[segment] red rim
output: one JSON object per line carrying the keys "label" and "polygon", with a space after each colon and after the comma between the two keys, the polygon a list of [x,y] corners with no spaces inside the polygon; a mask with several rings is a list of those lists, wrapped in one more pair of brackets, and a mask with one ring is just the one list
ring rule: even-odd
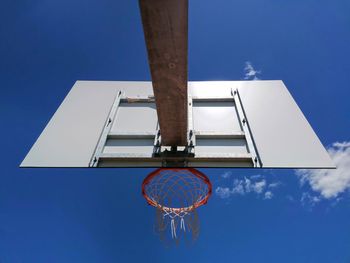
{"label": "red rim", "polygon": [[[189,211],[197,208],[207,203],[208,200],[212,193],[212,185],[209,179],[206,175],[199,171],[193,168],[158,168],[147,176],[144,180],[142,184],[142,194],[149,204],[155,207],[160,207],[165,210],[174,211],[178,212],[181,211]],[[208,192],[206,196],[198,202],[194,203],[192,206],[180,208],[172,208],[163,206],[159,204],[150,198],[146,193],[145,188],[148,183],[156,176],[161,172],[166,170],[170,170],[175,172],[180,171],[186,170],[190,172],[207,184],[208,188]]]}

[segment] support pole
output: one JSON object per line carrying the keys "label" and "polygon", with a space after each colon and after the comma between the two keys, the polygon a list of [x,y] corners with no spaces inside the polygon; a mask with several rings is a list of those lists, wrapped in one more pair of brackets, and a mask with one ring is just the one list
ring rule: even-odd
{"label": "support pole", "polygon": [[162,145],[171,146],[183,146],[187,145],[187,91],[188,71],[187,67],[188,41],[188,0],[139,0],[141,15],[148,55],[148,59],[150,68],[160,129]]}

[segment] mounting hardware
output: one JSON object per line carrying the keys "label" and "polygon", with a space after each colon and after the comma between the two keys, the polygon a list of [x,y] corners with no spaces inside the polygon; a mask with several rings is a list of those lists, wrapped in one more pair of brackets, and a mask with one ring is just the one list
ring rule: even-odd
{"label": "mounting hardware", "polygon": [[107,137],[111,129],[111,124],[115,117],[121,100],[120,95],[122,94],[120,90],[116,95],[110,111],[108,117],[107,123],[106,123],[101,135],[94,151],[93,157],[91,159],[89,165],[91,167],[97,167],[101,154],[102,156],[104,146],[105,146],[107,139]]}
{"label": "mounting hardware", "polygon": [[109,117],[107,124],[107,128],[112,121],[111,117],[110,119]]}
{"label": "mounting hardware", "polygon": [[231,89],[231,95],[233,96],[237,95],[237,90],[235,90]]}

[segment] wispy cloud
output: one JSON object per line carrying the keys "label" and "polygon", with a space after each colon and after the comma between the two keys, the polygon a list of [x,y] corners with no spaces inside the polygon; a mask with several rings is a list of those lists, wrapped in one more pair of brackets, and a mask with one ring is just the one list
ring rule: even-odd
{"label": "wispy cloud", "polygon": [[264,198],[264,199],[268,200],[273,198],[273,193],[271,191],[267,191],[266,193],[265,191]]}
{"label": "wispy cloud", "polygon": [[258,75],[262,74],[261,73],[261,70],[256,70],[250,61],[246,61],[248,62],[245,62],[244,73],[245,71],[244,79],[247,80],[259,80]]}
{"label": "wispy cloud", "polygon": [[304,192],[302,195],[300,200],[303,206],[305,206],[311,209],[318,203],[321,201],[320,197],[313,195],[307,192]]}
{"label": "wispy cloud", "polygon": [[272,182],[274,183],[270,183],[268,186],[268,188],[276,188],[280,186],[281,184],[281,182]]}
{"label": "wispy cloud", "polygon": [[272,189],[268,187],[273,184],[276,189],[280,183],[276,182],[268,184],[266,179],[260,175],[254,175],[249,177],[245,177],[242,179],[234,179],[231,187],[225,186],[218,186],[215,191],[215,192],[220,198],[225,199],[229,198],[234,195],[240,195],[242,196],[248,194],[255,194],[261,196],[265,199],[272,199],[273,197]]}
{"label": "wispy cloud", "polygon": [[258,174],[257,175],[253,175],[249,177],[251,178],[249,179],[256,180],[260,178],[262,178],[262,175]]}
{"label": "wispy cloud", "polygon": [[[319,194],[321,198],[327,199],[336,198],[342,193],[350,190],[350,142],[335,142],[328,150],[328,151],[334,163],[337,167],[337,169],[308,170],[304,169],[296,171],[302,185],[308,183],[313,191]],[[305,195],[304,200],[305,200],[309,197]]]}
{"label": "wispy cloud", "polygon": [[222,178],[227,179],[231,177],[232,173],[232,171],[228,171],[224,172],[221,176]]}
{"label": "wispy cloud", "polygon": [[220,198],[225,199],[230,197],[231,196],[231,192],[230,188],[226,187],[217,187],[215,192]]}
{"label": "wispy cloud", "polygon": [[233,185],[232,190],[230,192],[233,196],[233,194],[237,194],[244,195],[245,194],[245,190],[244,181],[242,180],[235,179]]}
{"label": "wispy cloud", "polygon": [[258,194],[262,193],[266,187],[266,180],[264,179],[260,180],[262,181],[253,182],[250,180],[246,178],[245,179],[246,187],[246,191],[247,193],[252,192],[254,192]]}

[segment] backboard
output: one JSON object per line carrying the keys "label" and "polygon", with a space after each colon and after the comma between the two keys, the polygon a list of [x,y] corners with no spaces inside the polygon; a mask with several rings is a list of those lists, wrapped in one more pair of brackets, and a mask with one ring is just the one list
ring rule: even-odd
{"label": "backboard", "polygon": [[[173,148],[163,144],[158,124],[158,119],[152,87],[152,82],[102,81],[77,81],[23,161],[20,167],[192,167],[245,167],[268,168],[334,168],[332,161],[313,130],[282,81],[196,81],[188,83],[188,122],[187,145]],[[173,118],[172,114],[168,114],[169,121]]]}

